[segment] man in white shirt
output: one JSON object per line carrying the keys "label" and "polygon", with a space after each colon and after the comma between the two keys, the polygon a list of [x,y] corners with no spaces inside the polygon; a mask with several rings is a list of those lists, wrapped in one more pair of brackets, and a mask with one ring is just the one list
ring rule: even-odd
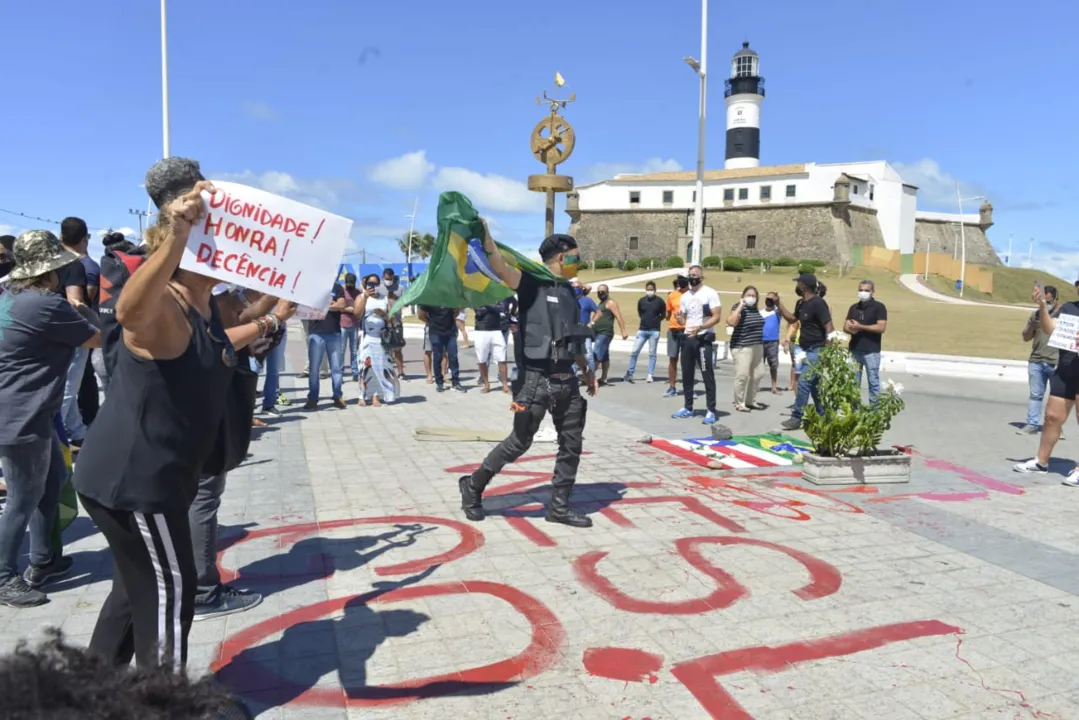
{"label": "man in white shirt", "polygon": [[689,288],[681,295],[678,317],[686,325],[681,353],[682,375],[684,394],[684,408],[674,413],[672,417],[678,419],[693,417],[695,370],[699,365],[706,390],[707,412],[702,422],[706,424],[716,423],[716,389],[714,367],[715,326],[721,321],[721,304],[717,292],[703,283],[703,268],[695,264],[688,269]]}

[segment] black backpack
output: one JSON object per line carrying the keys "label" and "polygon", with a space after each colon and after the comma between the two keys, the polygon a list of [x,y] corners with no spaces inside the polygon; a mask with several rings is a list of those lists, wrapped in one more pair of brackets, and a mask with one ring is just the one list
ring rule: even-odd
{"label": "black backpack", "polygon": [[122,326],[116,321],[115,309],[121,291],[125,283],[147,258],[148,254],[147,248],[141,246],[133,249],[107,249],[101,260],[98,311],[101,324],[102,351],[108,376],[112,375],[116,363],[118,343],[122,343]]}

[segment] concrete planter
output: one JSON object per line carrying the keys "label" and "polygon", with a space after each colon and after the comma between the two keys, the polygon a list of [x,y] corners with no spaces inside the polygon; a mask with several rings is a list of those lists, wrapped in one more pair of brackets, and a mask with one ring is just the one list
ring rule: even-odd
{"label": "concrete planter", "polygon": [[844,457],[823,457],[810,453],[803,454],[803,479],[817,485],[862,485],[906,483],[910,481],[911,455],[894,451],[878,451],[878,455],[870,456]]}

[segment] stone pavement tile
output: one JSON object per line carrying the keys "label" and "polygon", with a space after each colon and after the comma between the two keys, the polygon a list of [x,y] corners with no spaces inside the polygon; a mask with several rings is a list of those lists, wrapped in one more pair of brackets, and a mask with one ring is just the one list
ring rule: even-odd
{"label": "stone pavement tile", "polygon": [[753,715],[759,720],[865,720],[866,716],[847,705],[836,701],[820,703],[812,703],[800,705],[795,709],[784,709]]}

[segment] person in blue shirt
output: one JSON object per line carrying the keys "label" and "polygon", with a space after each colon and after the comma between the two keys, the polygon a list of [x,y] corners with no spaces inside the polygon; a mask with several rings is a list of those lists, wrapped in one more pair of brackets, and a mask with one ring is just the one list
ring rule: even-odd
{"label": "person in blue shirt", "polygon": [[766,362],[769,368],[771,379],[771,393],[778,394],[777,381],[779,360],[780,332],[781,318],[775,306],[775,301],[766,297],[765,310],[761,313],[764,318],[763,334],[764,354]]}
{"label": "person in blue shirt", "polygon": [[[591,321],[592,315],[598,310],[598,306],[593,299],[589,296],[591,289],[590,285],[580,283],[580,281],[575,278],[571,283],[578,301],[578,305],[580,310],[580,321],[582,325],[588,325]],[[592,351],[593,339],[586,339],[585,344],[585,357],[587,358],[589,369],[595,371],[595,362]],[[584,368],[578,368],[579,373],[584,371]]]}

